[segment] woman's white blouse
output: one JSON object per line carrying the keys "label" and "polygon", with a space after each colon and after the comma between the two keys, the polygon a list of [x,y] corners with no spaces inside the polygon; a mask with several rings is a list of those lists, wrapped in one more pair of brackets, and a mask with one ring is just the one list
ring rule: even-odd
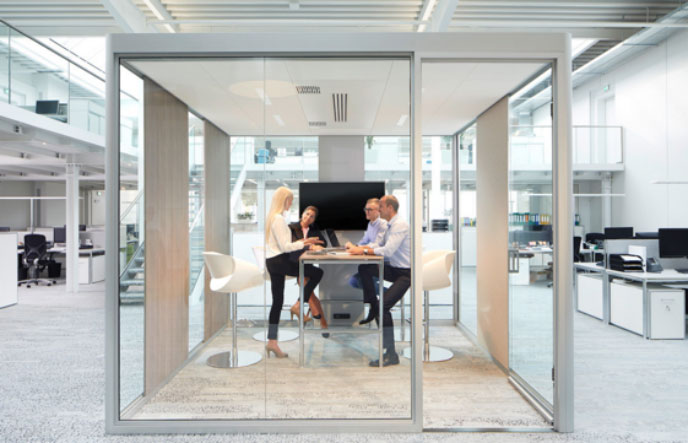
{"label": "woman's white blouse", "polygon": [[273,219],[270,230],[270,234],[267,240],[266,251],[266,259],[274,257],[281,254],[299,250],[304,248],[304,244],[301,240],[294,242],[291,241],[292,236],[291,231],[285,219],[281,214],[276,214]]}

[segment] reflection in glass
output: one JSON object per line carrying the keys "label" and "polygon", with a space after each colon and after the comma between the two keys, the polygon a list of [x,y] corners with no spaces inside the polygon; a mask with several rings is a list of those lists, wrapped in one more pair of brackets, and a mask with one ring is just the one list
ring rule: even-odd
{"label": "reflection in glass", "polygon": [[[509,134],[509,249],[516,267],[509,271],[509,310],[510,344],[509,364],[512,371],[525,381],[532,391],[549,405],[553,404],[553,384],[552,379],[553,357],[553,276],[552,189],[552,149],[551,88],[546,96],[536,100],[512,100],[509,104],[510,129]],[[517,173],[527,169],[528,174]]]}
{"label": "reflection in glass", "polygon": [[476,273],[477,257],[477,209],[476,176],[476,128],[475,123],[458,135],[459,175],[459,186],[460,190],[458,222],[460,227],[459,232],[460,237],[459,242],[460,265],[459,274],[460,289],[459,296],[459,321],[471,332],[477,336],[477,277]]}
{"label": "reflection in glass", "polygon": [[205,201],[204,160],[204,144],[203,121],[189,112],[189,247],[190,254],[189,301],[189,351],[202,342],[204,333],[204,262],[202,253],[205,249],[204,220]]}

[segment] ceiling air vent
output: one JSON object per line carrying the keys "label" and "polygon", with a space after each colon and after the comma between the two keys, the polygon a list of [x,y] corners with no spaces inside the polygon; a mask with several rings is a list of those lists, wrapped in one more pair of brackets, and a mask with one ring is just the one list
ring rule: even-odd
{"label": "ceiling air vent", "polygon": [[347,113],[348,93],[333,93],[332,96],[333,105],[334,113],[334,122],[347,122]]}
{"label": "ceiling air vent", "polygon": [[324,121],[308,121],[309,127],[324,127],[326,126],[326,122]]}
{"label": "ceiling air vent", "polygon": [[321,92],[320,87],[318,86],[309,85],[307,86],[296,86],[297,93],[300,94],[320,94]]}

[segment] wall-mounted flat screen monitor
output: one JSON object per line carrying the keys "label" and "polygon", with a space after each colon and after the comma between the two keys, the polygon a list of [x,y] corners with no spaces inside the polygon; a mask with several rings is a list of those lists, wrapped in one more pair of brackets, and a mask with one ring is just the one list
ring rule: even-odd
{"label": "wall-mounted flat screen monitor", "polygon": [[64,227],[54,227],[53,230],[53,243],[66,243],[66,228]]}
{"label": "wall-mounted flat screen monitor", "polygon": [[382,197],[385,193],[385,187],[384,182],[305,182],[299,184],[299,214],[302,214],[307,206],[314,206],[318,208],[319,214],[315,223],[321,229],[348,230],[366,230],[368,221],[365,217],[364,208],[368,199]]}
{"label": "wall-mounted flat screen monitor", "polygon": [[634,234],[633,227],[605,227],[604,232],[606,239],[632,239]]}
{"label": "wall-mounted flat screen monitor", "polygon": [[38,114],[57,114],[59,106],[59,100],[37,100],[36,103],[35,112]]}
{"label": "wall-mounted flat screen monitor", "polygon": [[688,228],[665,228],[663,229],[659,229],[659,253],[661,258],[675,258],[688,257]]}

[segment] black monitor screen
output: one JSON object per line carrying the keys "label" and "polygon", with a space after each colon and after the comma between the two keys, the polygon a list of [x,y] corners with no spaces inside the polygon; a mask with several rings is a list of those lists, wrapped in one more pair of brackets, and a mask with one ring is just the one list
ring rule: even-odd
{"label": "black monitor screen", "polygon": [[319,214],[315,223],[321,229],[350,230],[365,230],[368,222],[363,210],[368,199],[382,197],[385,192],[385,182],[309,182],[299,184],[299,214],[302,214],[307,206],[314,206],[318,208]]}
{"label": "black monitor screen", "polygon": [[633,238],[633,227],[605,227],[604,233],[606,239],[629,239]]}
{"label": "black monitor screen", "polygon": [[658,232],[636,232],[635,234],[635,238],[640,239],[658,239],[659,237]]}
{"label": "black monitor screen", "polygon": [[58,114],[59,101],[57,100],[37,100],[36,103],[36,114]]}
{"label": "black monitor screen", "polygon": [[684,228],[666,228],[662,229],[659,229],[659,253],[661,258],[671,258],[688,257],[688,229]]}
{"label": "black monitor screen", "polygon": [[53,230],[53,242],[56,243],[66,243],[66,228],[64,227],[54,227]]}

